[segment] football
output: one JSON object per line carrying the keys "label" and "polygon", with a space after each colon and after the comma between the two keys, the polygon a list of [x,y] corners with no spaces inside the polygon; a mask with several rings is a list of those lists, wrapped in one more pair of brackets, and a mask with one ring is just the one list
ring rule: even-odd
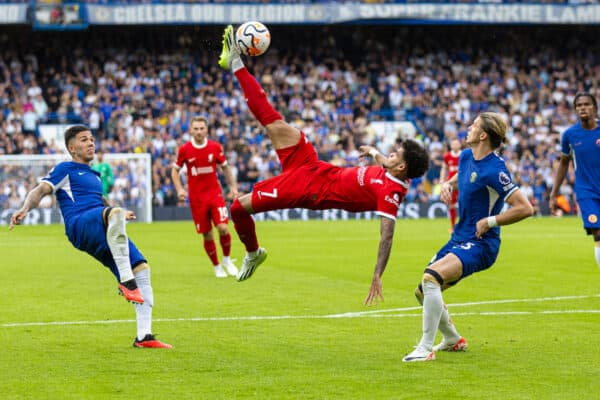
{"label": "football", "polygon": [[264,24],[256,21],[249,21],[239,26],[236,32],[236,38],[237,44],[243,54],[250,56],[258,56],[263,54],[268,48],[270,44],[271,38],[270,32]]}

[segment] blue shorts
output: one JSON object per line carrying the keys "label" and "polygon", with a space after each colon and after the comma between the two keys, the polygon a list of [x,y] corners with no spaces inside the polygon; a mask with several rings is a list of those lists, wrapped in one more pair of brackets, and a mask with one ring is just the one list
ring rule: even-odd
{"label": "blue shorts", "polygon": [[591,229],[600,229],[600,199],[593,198],[578,200],[577,202],[580,210],[584,228],[588,234],[591,234]]}
{"label": "blue shorts", "polygon": [[[114,276],[119,280],[119,273],[106,239],[106,229],[102,219],[102,215],[104,208],[99,207],[85,212],[79,215],[75,220],[67,229],[67,236],[74,247],[91,255],[105,266],[110,269]],[[147,261],[131,240],[129,240],[129,256],[132,268]]]}
{"label": "blue shorts", "polygon": [[495,261],[499,252],[500,240],[476,240],[461,242],[451,240],[441,248],[436,254],[429,265],[442,258],[449,253],[456,255],[462,263],[462,275],[460,280],[476,272],[482,271],[491,267]]}

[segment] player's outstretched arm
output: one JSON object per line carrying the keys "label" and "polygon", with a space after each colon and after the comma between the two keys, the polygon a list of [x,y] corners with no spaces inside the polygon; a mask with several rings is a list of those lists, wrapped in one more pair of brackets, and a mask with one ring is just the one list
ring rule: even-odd
{"label": "player's outstretched arm", "polygon": [[378,151],[375,147],[367,145],[364,145],[359,147],[359,156],[362,157],[372,157],[374,162],[378,165],[385,167],[386,167],[386,157]]}
{"label": "player's outstretched arm", "polygon": [[52,193],[53,189],[49,184],[45,182],[41,182],[33,189],[28,193],[25,199],[23,206],[11,216],[11,218],[9,226],[9,230],[13,230],[14,226],[20,224],[23,219],[31,209],[36,208],[39,204],[42,198],[47,195]]}
{"label": "player's outstretched arm", "polygon": [[381,217],[380,230],[380,240],[377,260],[369,292],[363,303],[368,306],[377,305],[379,300],[384,301],[384,297],[382,293],[382,287],[381,278],[385,270],[390,254],[393,240],[395,220],[387,217]]}

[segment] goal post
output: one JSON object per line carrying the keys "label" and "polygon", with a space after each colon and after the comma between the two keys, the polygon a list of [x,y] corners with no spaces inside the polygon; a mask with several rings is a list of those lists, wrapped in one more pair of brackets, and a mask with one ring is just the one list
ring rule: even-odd
{"label": "goal post", "polygon": [[[104,160],[111,166],[114,177],[114,185],[108,196],[109,203],[114,206],[119,206],[135,212],[138,222],[152,223],[152,187],[151,158],[150,154],[104,153]],[[23,203],[26,194],[37,185],[42,178],[59,162],[72,159],[66,154],[55,155],[0,155],[0,225],[8,225],[10,217]],[[38,208],[31,211],[22,223],[26,224],[50,224],[63,222],[54,194],[43,198]]]}

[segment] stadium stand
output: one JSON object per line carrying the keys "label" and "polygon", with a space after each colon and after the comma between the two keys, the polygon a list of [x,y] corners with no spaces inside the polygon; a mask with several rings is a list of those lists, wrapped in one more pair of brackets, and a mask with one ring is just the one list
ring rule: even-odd
{"label": "stadium stand", "polygon": [[[517,180],[538,207],[545,203],[556,158],[560,132],[576,119],[570,103],[576,91],[587,89],[598,95],[597,44],[593,41],[598,32],[595,27],[548,27],[542,30],[524,27],[490,26],[489,35],[481,36],[475,26],[430,26],[291,27],[273,26],[274,46],[266,55],[248,62],[283,115],[303,130],[316,145],[322,158],[341,165],[356,165],[359,145],[372,142],[385,151],[389,143],[377,131],[375,123],[397,120],[410,121],[431,152],[432,168],[424,180],[414,182],[407,199],[417,201],[436,199],[440,158],[450,138],[463,137],[474,114],[487,109],[501,112],[509,122],[511,141],[502,152]],[[89,123],[105,152],[151,153],[155,205],[177,204],[168,170],[177,146],[189,138],[185,134],[190,118],[197,114],[209,117],[212,137],[223,143],[243,190],[250,190],[253,183],[278,173],[278,162],[260,126],[249,115],[239,89],[229,73],[223,73],[216,65],[221,27],[158,27],[134,29],[95,28],[82,33],[25,31],[21,28],[8,28],[0,40],[3,50],[0,56],[0,154],[52,154],[62,151],[62,143],[46,143],[38,128],[43,123]],[[33,182],[29,177],[0,187],[0,208],[20,201]],[[567,198],[572,192],[573,176],[569,176],[563,190]]]}

